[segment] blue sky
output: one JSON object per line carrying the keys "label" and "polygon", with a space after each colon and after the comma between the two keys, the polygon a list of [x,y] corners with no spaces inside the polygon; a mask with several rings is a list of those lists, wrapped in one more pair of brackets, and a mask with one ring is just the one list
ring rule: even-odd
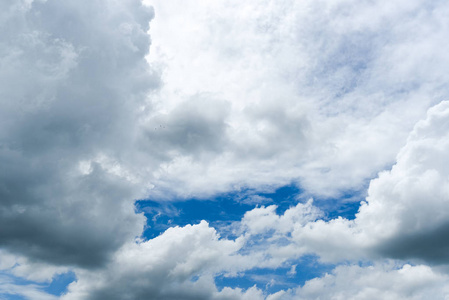
{"label": "blue sky", "polygon": [[77,0],[19,0],[0,3],[0,268],[0,298],[33,300],[198,299],[202,300],[353,299],[445,299],[449,297],[449,206],[449,133],[449,41],[449,5],[444,1],[281,0],[214,1],[158,0],[91,1]]}
{"label": "blue sky", "polygon": [[[233,222],[240,221],[246,212],[256,207],[260,206],[277,205],[276,213],[280,215],[290,208],[301,202],[306,202],[310,196],[304,195],[304,192],[294,184],[290,184],[276,188],[270,192],[257,193],[256,191],[248,189],[224,194],[219,194],[212,198],[200,199],[193,198],[189,199],[174,200],[169,202],[153,200],[149,199],[145,200],[140,200],[136,202],[136,209],[137,213],[143,212],[147,220],[147,227],[141,236],[145,239],[151,239],[161,234],[168,228],[174,226],[183,226],[194,223],[199,223],[202,219],[208,222],[213,226],[218,229],[223,226],[226,227]],[[324,212],[323,219],[332,219],[339,216],[348,219],[354,219],[360,205],[360,201],[364,199],[360,192],[346,192],[341,194],[338,198],[332,198],[316,199],[314,204]]]}
{"label": "blue sky", "polygon": [[[232,239],[238,237],[229,230],[230,225],[241,220],[246,212],[260,206],[277,205],[276,213],[281,216],[286,210],[301,202],[306,202],[308,198],[301,189],[294,184],[290,184],[261,193],[249,189],[217,196],[211,199],[184,199],[167,203],[154,200],[141,200],[136,202],[137,212],[144,212],[147,219],[147,227],[144,231],[142,237],[146,240],[156,237],[170,227],[198,223],[202,220],[206,220],[210,225],[217,229],[221,236]],[[220,276],[216,278],[216,283],[219,288],[227,286],[242,288],[246,289],[254,285],[268,292],[273,293],[299,285],[303,285],[306,281],[323,275],[332,270],[335,264],[321,263],[318,256],[306,255],[298,259],[290,261],[286,265],[273,269],[269,268],[255,269],[232,277],[226,276]],[[330,220],[339,216],[350,220],[354,219],[363,198],[360,192],[346,192],[336,198],[317,199],[314,204],[323,211],[323,220]],[[291,267],[295,265],[293,273]]]}
{"label": "blue sky", "polygon": [[[301,189],[292,184],[277,188],[272,192],[257,193],[253,190],[247,190],[219,195],[212,199],[185,199],[168,203],[151,200],[139,200],[136,204],[137,212],[144,212],[147,219],[147,227],[143,233],[142,238],[148,240],[160,235],[169,227],[198,223],[202,220],[206,220],[211,226],[215,227],[222,236],[228,238],[237,238],[229,229],[230,224],[241,220],[246,212],[261,205],[277,205],[276,213],[281,214],[298,203],[306,200]],[[323,275],[333,269],[334,264],[323,263],[319,262],[319,258],[313,255],[306,255],[298,259],[290,261],[287,265],[276,268],[256,268],[233,277],[225,276],[218,276],[215,280],[218,288],[229,287],[247,289],[255,285],[259,288],[269,293],[273,293],[299,285],[303,285],[306,281]],[[326,199],[319,201],[315,205],[324,211],[323,219],[331,219],[339,216],[349,219],[354,219],[360,202],[357,197],[357,193],[346,193],[337,199]],[[258,202],[249,201],[257,196]],[[264,202],[260,201],[263,196]]]}

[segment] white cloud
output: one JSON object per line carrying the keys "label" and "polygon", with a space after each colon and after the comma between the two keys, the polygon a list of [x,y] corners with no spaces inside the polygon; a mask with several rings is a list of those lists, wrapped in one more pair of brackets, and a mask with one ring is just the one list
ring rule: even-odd
{"label": "white cloud", "polygon": [[397,162],[390,171],[381,173],[378,178],[372,181],[368,192],[367,205],[363,205],[357,217],[358,223],[372,238],[377,239],[382,243],[381,251],[391,256],[402,258],[420,258],[432,262],[447,263],[448,257],[445,253],[448,246],[445,242],[447,234],[449,175],[446,166],[449,162],[445,154],[449,151],[449,102],[445,101],[439,104],[428,111],[426,119],[417,123],[405,146],[398,155]]}
{"label": "white cloud", "polygon": [[[446,86],[447,44],[440,42],[448,30],[443,12],[449,8],[442,1],[431,5],[421,1],[409,1],[396,5],[380,2],[366,2],[338,1],[331,4],[323,1],[215,1],[192,5],[189,1],[150,1],[157,13],[150,31],[154,42],[149,58],[152,65],[162,65],[164,85],[152,101],[161,111],[148,119],[151,125],[161,119],[179,118],[178,105],[193,101],[199,95],[206,95],[207,101],[213,103],[218,99],[229,103],[228,112],[220,117],[225,125],[222,131],[213,131],[222,141],[212,155],[190,157],[177,157],[163,165],[163,169],[157,172],[154,195],[166,194],[167,187],[172,187],[169,193],[184,197],[209,195],[246,186],[279,185],[294,181],[315,195],[334,196],[343,190],[360,188],[379,171],[390,166],[413,126],[423,116],[428,107],[441,101],[448,93]],[[176,145],[165,144],[167,152],[179,149]],[[196,129],[192,128],[186,135],[195,135]],[[210,146],[216,145],[215,139],[211,139]]]}
{"label": "white cloud", "polygon": [[327,274],[323,277],[310,280],[304,286],[299,288],[295,291],[296,296],[292,296],[292,299],[330,299],[334,300],[341,299],[367,300],[372,299],[383,299],[387,300],[400,299],[445,299],[449,298],[448,279],[447,275],[437,273],[427,266],[421,265],[416,266],[406,265],[398,267],[391,263],[364,267],[354,265],[350,266],[340,266],[333,270],[331,274]]}
{"label": "white cloud", "polygon": [[254,267],[257,263],[257,257],[242,256],[238,254],[243,244],[243,239],[232,240],[220,239],[215,230],[204,221],[197,225],[171,228],[156,238],[145,242],[128,244],[115,254],[113,261],[104,270],[78,271],[78,280],[69,286],[69,292],[61,299],[121,299],[125,298],[134,299],[142,298],[161,299],[262,299],[262,294],[260,290],[253,288],[245,290],[225,288],[218,292],[213,279],[213,275],[225,272],[236,272]]}
{"label": "white cloud", "polygon": [[[213,276],[220,273],[232,276],[256,267],[277,268],[306,253],[317,253],[323,261],[395,258],[434,264],[447,264],[448,200],[448,103],[442,102],[428,111],[427,119],[412,126],[425,115],[425,110],[448,96],[448,5],[443,1],[401,1],[389,4],[382,1],[272,1],[266,0],[201,2],[153,0],[157,16],[150,31],[154,44],[149,56],[150,66],[145,60],[150,43],[147,31],[154,12],[137,1],[5,1],[0,4],[0,166],[0,267],[30,280],[48,280],[54,274],[74,267],[79,280],[72,284],[66,299],[140,298],[143,294],[166,299],[184,297],[199,299],[260,299],[266,295],[255,287],[245,291],[230,288],[216,289]],[[396,161],[394,167],[371,181],[366,200],[355,219],[318,220],[323,214],[309,202],[291,207],[282,215],[276,215],[276,203],[247,212],[238,226],[240,237],[235,240],[220,239],[214,229],[203,223],[170,229],[156,239],[136,243],[146,219],[134,211],[133,200],[150,196],[161,199],[208,196],[249,187],[257,191],[292,182],[299,183],[308,195],[337,196],[343,191],[363,189],[365,183]],[[384,297],[421,297],[421,290],[406,296],[413,280],[405,275],[422,273],[429,284],[444,284],[446,280],[424,265],[399,269],[338,267],[332,275],[312,281],[297,292],[314,296],[313,284],[339,289],[346,285],[339,278],[361,277],[361,282],[350,292],[365,298],[383,286],[363,289],[364,279],[383,277],[411,284],[386,291]],[[286,297],[287,291],[271,295],[271,299]],[[16,291],[14,286],[5,284],[2,289]],[[32,285],[29,292],[38,293]]]}
{"label": "white cloud", "polygon": [[442,102],[428,110],[427,119],[418,122],[408,138],[407,143],[397,156],[397,162],[390,171],[381,172],[378,178],[371,181],[366,202],[363,202],[354,220],[339,218],[327,222],[320,220],[302,225],[297,224],[292,234],[293,240],[300,246],[320,255],[323,260],[338,261],[343,259],[354,260],[379,257],[380,256],[403,259],[415,259],[433,264],[448,264],[446,236],[448,230],[447,217],[448,194],[449,188],[446,154],[449,150],[449,102]]}
{"label": "white cloud", "polygon": [[322,216],[322,212],[320,210],[313,206],[313,201],[309,200],[306,204],[298,203],[297,205],[286,210],[282,216],[276,214],[277,205],[272,205],[265,207],[256,208],[250,211],[246,212],[241,222],[247,233],[252,235],[265,233],[273,230],[281,234],[284,234],[293,230],[294,226],[303,226],[309,222],[314,221]]}
{"label": "white cloud", "polygon": [[[204,221],[197,225],[171,228],[157,238],[144,242],[127,244],[119,251],[105,269],[100,271],[78,270],[79,280],[71,284],[66,299],[120,299],[127,295],[133,299],[143,296],[158,299],[194,298],[199,299],[244,299],[244,293],[255,299],[289,299],[318,299],[322,298],[337,299],[424,299],[430,295],[437,299],[443,299],[449,292],[446,287],[448,277],[425,265],[411,266],[400,261],[388,263],[377,263],[369,267],[360,267],[353,264],[339,266],[330,274],[308,281],[296,290],[281,291],[271,296],[256,288],[245,291],[226,288],[218,291],[213,279],[216,275],[237,276],[255,268],[279,268],[307,253],[318,254],[323,261],[340,262],[346,260],[352,263],[363,259],[416,258],[432,263],[447,263],[447,259],[438,255],[444,252],[439,248],[432,247],[437,243],[444,243],[446,187],[439,178],[446,178],[444,156],[448,149],[449,102],[443,102],[429,110],[426,119],[417,123],[391,171],[385,171],[371,182],[367,199],[354,220],[339,218],[329,221],[319,220],[324,214],[314,206],[312,200],[287,209],[281,216],[276,213],[276,206],[258,207],[246,213],[238,224],[240,235],[234,240],[223,239]],[[422,206],[431,205],[430,211],[441,211],[442,217],[430,212]],[[293,265],[290,269],[289,274],[301,272]],[[432,242],[427,247],[423,242]],[[422,184],[408,184],[418,182]]]}

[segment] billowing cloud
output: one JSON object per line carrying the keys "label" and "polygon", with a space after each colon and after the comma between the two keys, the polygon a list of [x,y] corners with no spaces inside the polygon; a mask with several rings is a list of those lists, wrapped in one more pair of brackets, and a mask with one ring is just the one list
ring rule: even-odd
{"label": "billowing cloud", "polygon": [[406,144],[398,154],[397,162],[390,171],[381,172],[377,178],[371,181],[366,200],[361,206],[354,220],[339,218],[328,221],[319,220],[302,224],[296,222],[295,227],[291,232],[293,242],[299,247],[318,254],[326,261],[355,260],[382,257],[423,261],[430,264],[448,264],[448,258],[446,253],[447,228],[448,178],[445,153],[449,150],[448,136],[449,102],[443,102],[429,109],[426,119],[418,122],[409,137]]}
{"label": "billowing cloud", "polygon": [[397,164],[388,172],[381,173],[379,177],[371,183],[367,200],[368,204],[362,206],[357,217],[361,226],[375,238],[381,241],[379,249],[382,253],[398,258],[419,258],[432,263],[448,263],[447,249],[448,225],[448,217],[447,210],[449,203],[449,173],[446,167],[449,163],[446,154],[449,149],[449,102],[445,101],[428,110],[427,118],[416,125],[405,146],[398,155]]}
{"label": "billowing cloud", "polygon": [[80,271],[78,282],[72,283],[69,287],[69,293],[61,299],[140,299],[144,298],[153,299],[262,299],[262,293],[255,288],[244,291],[227,288],[219,292],[215,286],[213,275],[220,272],[234,271],[254,266],[255,262],[252,258],[239,256],[237,252],[242,246],[241,240],[232,241],[219,238],[215,230],[204,221],[197,225],[171,228],[157,238],[138,244],[129,244],[116,253],[113,261],[108,267],[101,271]]}
{"label": "billowing cloud", "polygon": [[349,266],[341,266],[336,268],[331,274],[327,274],[323,277],[314,279],[309,281],[302,287],[297,289],[293,297],[286,296],[285,299],[354,299],[358,300],[391,299],[428,299],[429,297],[433,299],[445,299],[449,293],[448,287],[448,279],[446,275],[435,272],[427,266],[420,265],[416,266],[405,265],[401,267],[398,267],[391,264],[369,266],[371,267]]}
{"label": "billowing cloud", "polygon": [[[416,122],[423,117],[428,107],[441,101],[448,92],[446,87],[447,43],[441,42],[447,30],[447,21],[442,13],[448,9],[445,4],[440,2],[430,5],[420,1],[408,1],[390,5],[380,1],[357,3],[344,1],[331,3],[320,1],[283,1],[279,2],[256,0],[243,3],[239,1],[215,2],[193,5],[185,1],[149,1],[157,11],[156,18],[150,31],[154,41],[149,57],[150,62],[164,70],[163,80],[165,84],[153,99],[155,106],[161,107],[161,114],[155,114],[153,124],[176,113],[177,106],[198,95],[207,95],[210,102],[220,99],[228,102],[229,112],[223,120],[227,126],[220,133],[221,145],[212,156],[205,155],[199,160],[185,157],[172,160],[159,172],[153,193],[158,197],[165,192],[167,185],[172,187],[170,192],[182,197],[199,196],[204,197],[244,186],[280,185],[295,181],[314,195],[335,196],[348,189],[359,189],[380,171],[394,163],[395,157]],[[217,145],[212,138],[209,145]],[[211,128],[217,128],[212,121]]]}
{"label": "billowing cloud", "polygon": [[[394,197],[385,192],[394,186],[399,194],[405,192],[417,195],[410,186],[399,190],[394,173],[401,172],[401,179],[426,177],[426,170],[431,167],[426,162],[438,159],[434,152],[426,153],[421,146],[446,144],[447,139],[438,134],[431,134],[438,130],[446,131],[443,126],[449,118],[447,101],[429,110],[427,119],[418,123],[409,138],[407,144],[398,155],[398,161],[391,171],[382,173],[371,184],[368,197],[354,220],[339,218],[328,221],[321,220],[323,214],[310,200],[287,209],[281,216],[276,213],[276,206],[259,207],[247,212],[239,223],[233,224],[239,235],[234,239],[220,238],[216,231],[205,222],[192,226],[170,228],[160,236],[145,242],[129,244],[116,253],[114,259],[103,272],[91,271],[79,272],[79,280],[71,285],[65,299],[119,299],[126,295],[132,299],[147,297],[154,299],[243,299],[249,295],[255,299],[367,299],[426,299],[430,294],[437,299],[443,298],[449,294],[447,276],[426,265],[411,265],[392,261],[366,266],[346,264],[336,267],[331,273],[308,281],[302,286],[295,289],[282,290],[274,294],[255,288],[249,289],[244,294],[241,290],[225,288],[218,290],[213,279],[218,275],[234,277],[256,268],[277,269],[306,254],[318,254],[323,261],[338,261],[356,262],[369,259],[382,261],[391,258],[419,259],[428,263],[447,263],[444,256],[438,257],[445,250],[435,246],[435,242],[428,244],[423,243],[434,237],[437,241],[444,241],[444,236],[433,236],[435,226],[431,223],[441,224],[443,232],[445,227],[444,217],[440,222],[436,221],[421,208],[421,202],[416,202],[417,206],[400,204],[402,198]],[[417,229],[399,226],[407,223],[408,218],[425,219],[426,226]],[[394,208],[385,222],[381,221],[375,226],[367,222],[385,214],[384,207]],[[444,207],[445,194],[441,193],[439,198],[434,200],[435,206]],[[386,244],[391,249],[399,248],[403,251],[399,253],[385,251]],[[288,273],[302,272],[293,265]],[[407,159],[419,153],[421,159]],[[403,234],[403,230],[410,230],[408,235]],[[441,147],[441,153],[445,153],[445,149]],[[415,185],[420,190],[423,185]],[[411,236],[411,241],[405,240]]]}
{"label": "billowing cloud", "polygon": [[[300,204],[286,211],[283,216],[277,216],[273,206],[255,209],[247,213],[240,223],[242,233],[235,239],[221,238],[217,231],[204,221],[196,225],[170,228],[154,239],[124,245],[115,255],[107,267],[102,270],[78,270],[78,281],[71,284],[67,294],[61,299],[122,299],[126,297],[133,299],[147,298],[156,299],[265,299],[266,293],[255,287],[244,290],[226,287],[218,289],[214,281],[215,276],[237,277],[254,268],[277,268],[293,257],[297,257],[301,253],[294,253],[278,248],[285,238],[281,234],[288,232],[295,223],[304,223],[314,220],[319,216],[319,212],[309,201],[306,205]],[[273,236],[273,229],[279,229]]]}
{"label": "billowing cloud", "polygon": [[107,256],[125,241],[139,235],[144,221],[143,217],[135,214],[132,201],[140,192],[124,170],[120,170],[120,156],[125,154],[132,141],[139,104],[145,102],[147,92],[158,84],[157,77],[153,76],[143,58],[149,48],[148,24],[153,15],[153,11],[142,6],[139,1],[112,2],[108,1],[83,2],[75,1],[11,1],[4,4],[0,14],[2,37],[0,48],[2,53],[1,68],[0,153],[0,245],[11,252],[58,264],[97,266],[105,262]]}
{"label": "billowing cloud", "polygon": [[[238,0],[191,3],[187,1],[146,1],[155,9],[136,0],[117,1],[103,0],[90,1],[24,0],[0,3],[0,249],[0,293],[18,295],[32,299],[55,299],[30,281],[21,290],[14,276],[37,282],[50,282],[54,276],[71,270],[77,276],[62,299],[235,299],[342,298],[369,299],[379,294],[386,298],[421,299],[430,294],[439,299],[446,295],[447,275],[438,273],[448,262],[448,196],[449,103],[441,100],[448,98],[448,5],[443,1],[426,2],[417,0],[388,3],[381,1],[304,1]],[[240,201],[242,205],[256,205],[224,228],[213,228],[206,221],[170,228],[153,239],[144,240],[145,218],[134,206],[135,199],[169,201],[212,198],[223,193],[251,190],[251,197]],[[298,274],[297,262],[303,255],[316,255],[321,263],[343,264],[327,275],[275,292],[268,291],[271,282],[251,287],[219,286],[217,278],[240,278],[255,270],[285,270],[285,277]],[[353,221],[340,216],[332,219],[310,199],[338,198],[349,191],[361,198],[367,195]],[[302,197],[292,197],[290,207],[279,213],[280,202],[257,193],[292,183],[298,186]],[[219,232],[232,231],[231,237],[220,237]],[[373,267],[358,267],[359,262]]]}

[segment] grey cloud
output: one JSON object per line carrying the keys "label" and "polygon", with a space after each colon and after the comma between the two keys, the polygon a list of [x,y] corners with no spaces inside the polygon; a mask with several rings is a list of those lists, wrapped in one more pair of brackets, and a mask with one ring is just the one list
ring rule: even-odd
{"label": "grey cloud", "polygon": [[[252,128],[247,133],[246,140],[240,141],[234,141],[234,150],[237,154],[237,156],[245,159],[264,160],[275,159],[280,156],[288,156],[292,150],[292,144],[295,144],[294,151],[296,155],[299,152],[306,152],[310,145],[310,141],[308,133],[311,128],[310,120],[300,105],[292,105],[287,108],[288,103],[283,99],[277,99],[277,101],[267,101],[262,104],[253,105],[246,107],[244,112],[246,117]],[[298,163],[302,159],[297,157]]]}
{"label": "grey cloud", "polygon": [[321,220],[310,222],[303,227],[296,227],[291,235],[298,245],[318,254],[325,261],[354,260],[380,258],[390,258],[415,261],[432,265],[448,263],[449,256],[447,255],[449,230],[448,221],[448,188],[447,153],[449,146],[448,138],[449,102],[444,101],[428,110],[426,118],[416,124],[405,145],[398,154],[396,164],[388,171],[381,172],[376,179],[371,180],[366,201],[362,203],[354,220],[339,218],[325,222]]}
{"label": "grey cloud", "polygon": [[[143,251],[143,244],[134,244],[137,255],[121,261],[114,260],[122,245],[129,245],[141,232],[145,219],[133,211],[133,200],[148,195],[147,183],[158,185],[151,192],[172,196],[207,195],[244,186],[278,185],[299,178],[307,191],[331,195],[343,188],[353,188],[393,161],[408,132],[429,105],[447,94],[447,24],[447,4],[438,1],[433,8],[418,1],[400,1],[396,3],[302,1],[268,5],[264,2],[211,2],[204,16],[193,18],[180,3],[171,13],[180,12],[187,23],[181,28],[167,26],[159,37],[181,42],[166,72],[180,82],[167,80],[168,89],[150,99],[145,98],[149,91],[160,86],[159,74],[148,67],[144,59],[150,40],[146,32],[153,13],[135,1],[36,1],[2,1],[0,13],[0,64],[0,247],[37,261],[88,268],[103,267],[92,272],[77,268],[79,279],[66,298],[74,299],[131,298],[244,298],[243,292],[235,290],[216,291],[212,276],[202,276],[197,282],[191,278],[204,271],[221,272],[233,263],[244,269],[260,265],[272,267],[303,253],[314,252],[338,261],[343,258],[363,257],[371,245],[378,254],[402,258],[417,258],[433,263],[444,261],[444,254],[429,245],[446,247],[445,189],[434,188],[443,181],[434,180],[431,169],[439,169],[443,179],[448,177],[442,168],[447,147],[441,142],[442,153],[428,152],[425,147],[414,151],[405,171],[419,170],[415,177],[430,180],[429,189],[412,189],[423,185],[402,185],[384,173],[380,186],[373,180],[371,198],[353,222],[337,218],[331,222],[313,221],[319,213],[304,217],[292,208],[283,216],[276,216],[273,207],[259,209],[247,214],[244,221],[248,232],[271,235],[276,239],[264,239],[259,245],[262,251],[241,260],[222,256],[222,244],[204,248],[209,239],[198,240],[198,234],[176,243],[165,240],[150,251]],[[435,136],[440,143],[447,131],[443,121],[419,137]],[[208,33],[183,33],[193,19],[207,22],[193,26]],[[151,258],[158,249],[163,249],[162,260],[145,264],[141,260]],[[245,298],[256,299],[261,292],[248,290]],[[251,245],[243,250],[253,254]],[[395,229],[389,221],[398,221]],[[437,219],[434,211],[443,212]]]}
{"label": "grey cloud", "polygon": [[[449,226],[447,222],[448,174],[446,167],[449,161],[446,154],[449,147],[447,130],[449,125],[449,102],[444,101],[428,110],[426,119],[417,123],[406,144],[398,155],[397,164],[388,172],[382,173],[377,180],[373,180],[369,190],[368,205],[362,207],[357,217],[362,225],[373,224],[380,221],[384,224],[375,229],[368,228],[366,229],[379,237],[377,250],[384,255],[390,255],[395,258],[407,259],[416,258],[432,264],[439,263],[447,264],[449,257],[447,253],[448,246]],[[383,233],[377,231],[384,229]],[[373,220],[377,216],[377,220]]]}
{"label": "grey cloud", "polygon": [[92,300],[115,299],[157,299],[161,300],[190,299],[262,299],[260,290],[254,289],[243,290],[226,288],[219,291],[215,285],[213,274],[227,270],[238,269],[243,265],[255,263],[253,258],[240,256],[236,252],[241,248],[241,243],[236,241],[220,239],[216,231],[203,221],[199,224],[171,228],[156,238],[142,243],[128,243],[114,255],[114,259],[109,263],[105,269],[97,271],[80,271],[78,281],[71,284],[67,294],[62,297],[63,300],[87,299]]}
{"label": "grey cloud", "polygon": [[[1,30],[4,37],[0,43],[2,69],[0,73],[1,120],[0,139],[0,246],[14,253],[29,256],[30,260],[41,260],[56,264],[78,265],[87,267],[98,266],[106,262],[109,255],[125,241],[139,235],[145,219],[134,212],[133,200],[141,195],[140,190],[124,173],[114,169],[123,164],[136,130],[135,121],[139,117],[137,107],[145,104],[147,92],[159,85],[158,75],[150,70],[144,58],[149,47],[148,25],[153,16],[152,10],[142,6],[139,1],[51,1],[16,1],[5,4],[5,9],[0,12]],[[79,165],[85,162],[88,171],[82,172]],[[98,162],[99,157],[105,157],[112,162]]]}
{"label": "grey cloud", "polygon": [[214,153],[219,154],[226,150],[227,140],[227,128],[226,119],[230,112],[229,104],[224,101],[220,101],[216,99],[211,95],[196,95],[182,103],[168,113],[155,115],[147,121],[146,139],[147,143],[144,148],[154,152],[155,154],[169,158],[177,155],[190,156],[198,158],[203,154]]}
{"label": "grey cloud", "polygon": [[415,260],[434,265],[435,264],[448,264],[449,260],[449,224],[446,223],[432,230],[427,230],[422,232],[418,232],[399,234],[393,238],[381,242],[374,250],[382,255],[382,256],[405,260]]}
{"label": "grey cloud", "polygon": [[447,295],[447,276],[434,271],[427,266],[421,265],[414,266],[406,265],[399,267],[391,263],[375,264],[372,266],[362,267],[354,265],[344,266],[339,266],[330,273],[320,278],[316,278],[308,281],[303,286],[298,288],[293,295],[285,295],[284,299],[355,299],[359,300],[382,299],[408,299],[413,300],[433,298],[434,299],[444,299]]}
{"label": "grey cloud", "polygon": [[[130,197],[129,188],[118,179],[108,174],[97,165],[91,173],[83,178],[77,179],[72,178],[69,184],[54,179],[45,184],[25,185],[28,189],[33,189],[29,195],[25,195],[27,202],[23,203],[17,201],[8,207],[3,203],[0,215],[0,242],[4,247],[12,252],[26,255],[33,259],[38,259],[55,264],[75,264],[87,267],[100,266],[106,262],[109,255],[122,244],[125,239],[139,234],[142,227],[143,217],[134,214],[133,205],[125,205],[124,201]],[[63,185],[53,188],[54,184]],[[40,197],[35,196],[42,193]]]}

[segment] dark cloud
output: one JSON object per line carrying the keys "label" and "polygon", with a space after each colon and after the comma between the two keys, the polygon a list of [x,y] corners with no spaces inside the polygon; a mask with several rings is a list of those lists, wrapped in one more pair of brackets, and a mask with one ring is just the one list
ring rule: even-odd
{"label": "dark cloud", "polygon": [[146,143],[143,147],[151,151],[156,155],[162,157],[169,157],[175,155],[191,156],[196,159],[208,154],[220,154],[226,150],[226,146],[229,142],[226,131],[227,129],[226,119],[230,111],[229,103],[215,99],[212,95],[196,95],[187,100],[168,113],[156,115],[148,121],[145,136]]}
{"label": "dark cloud", "polygon": [[377,247],[376,251],[386,257],[405,260],[412,260],[412,259],[432,264],[447,264],[449,261],[449,223],[446,223],[432,230],[428,230],[423,232],[418,232],[401,234],[399,233],[392,239],[387,240],[383,242]]}
{"label": "dark cloud", "polygon": [[[21,186],[33,190],[28,194],[22,196],[26,199],[25,203],[17,202],[11,205],[2,204],[0,223],[0,243],[12,252],[26,255],[32,259],[39,259],[55,264],[73,264],[87,267],[98,266],[106,262],[108,255],[122,244],[125,239],[140,234],[142,217],[134,214],[131,203],[127,205],[124,201],[131,197],[128,187],[120,180],[110,175],[98,166],[94,166],[92,172],[88,175],[78,179],[70,178],[70,183],[53,180],[44,184],[40,182]],[[53,187],[54,183],[59,186]]]}
{"label": "dark cloud", "polygon": [[[138,117],[137,106],[145,104],[147,92],[159,85],[158,76],[150,70],[144,58],[149,49],[150,39],[147,33],[153,14],[152,10],[141,5],[140,1],[16,1],[5,3],[0,15],[2,38],[0,49],[2,54],[1,89],[0,170],[0,246],[14,253],[28,256],[32,260],[40,260],[63,265],[99,266],[105,262],[108,256],[126,240],[139,235],[143,224],[143,217],[134,213],[133,201],[138,195],[132,182],[121,172],[114,169],[122,163],[129,145],[133,142],[131,132],[136,130],[135,121]],[[79,167],[84,163],[87,169],[83,171]]]}

